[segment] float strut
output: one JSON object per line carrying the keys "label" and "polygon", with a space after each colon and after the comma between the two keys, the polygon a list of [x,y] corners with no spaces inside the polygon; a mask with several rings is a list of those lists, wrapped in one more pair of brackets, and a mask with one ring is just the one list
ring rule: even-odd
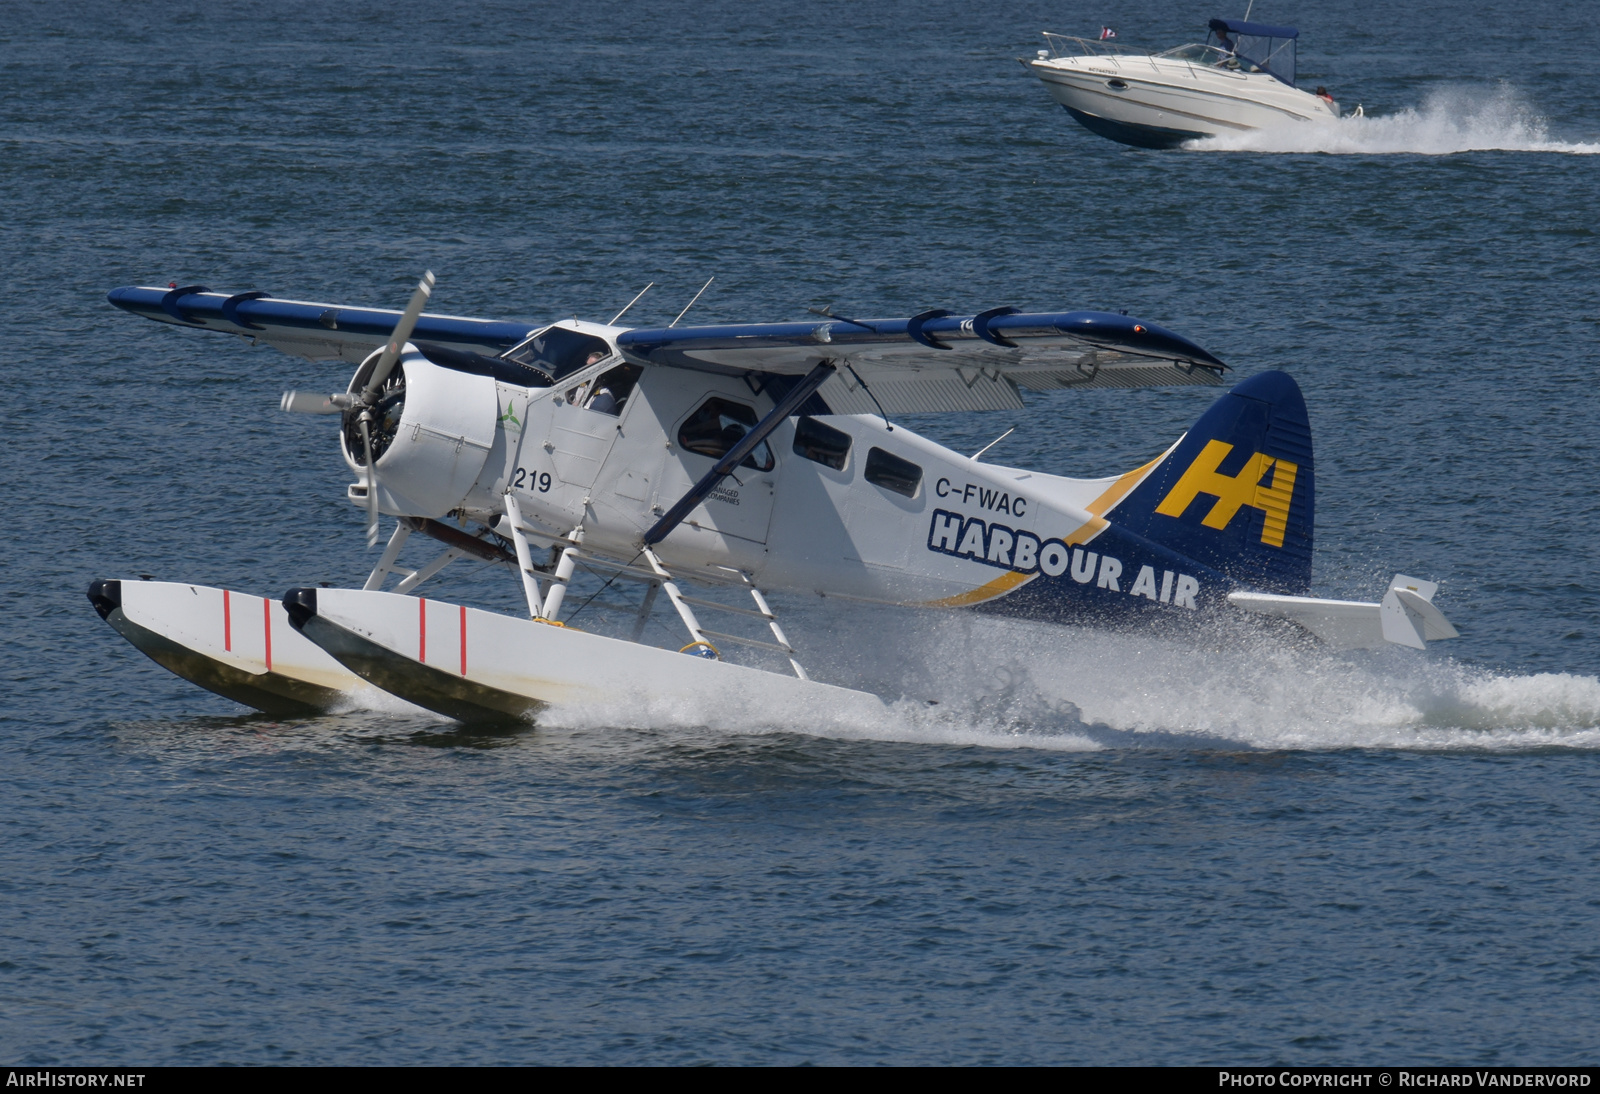
{"label": "float strut", "polygon": [[530,618],[540,618],[543,608],[543,600],[535,573],[528,541],[522,529],[522,521],[519,504],[509,488],[505,494],[505,510],[516,551],[519,571],[528,607]]}
{"label": "float strut", "polygon": [[429,578],[441,571],[450,563],[464,555],[463,551],[451,547],[437,557],[433,561],[411,574],[394,587],[394,592],[403,594],[408,593]]}
{"label": "float strut", "polygon": [[647,547],[641,551],[654,572],[662,579],[660,587],[666,592],[670,600],[690,634],[693,641],[714,649],[701,628],[692,610],[683,598],[671,576],[651,549]]}
{"label": "float strut", "polygon": [[583,539],[583,527],[580,523],[568,537],[575,545],[566,547],[562,553],[551,580],[548,594],[544,602],[542,617],[552,622],[558,621],[560,612],[572,573],[579,555],[579,547]]}
{"label": "float strut", "polygon": [[409,537],[412,529],[403,521],[399,521],[390,539],[383,554],[364,584],[363,589],[369,591],[380,589],[384,581],[392,569],[403,546]]}

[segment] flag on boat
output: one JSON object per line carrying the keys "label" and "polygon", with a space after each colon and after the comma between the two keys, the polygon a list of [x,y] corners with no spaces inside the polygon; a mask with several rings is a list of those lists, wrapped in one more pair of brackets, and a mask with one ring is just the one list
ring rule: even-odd
{"label": "flag on boat", "polygon": [[1099,39],[1104,40],[1111,39],[1116,37],[1116,33],[1112,28],[1106,27],[1102,27],[1100,32]]}

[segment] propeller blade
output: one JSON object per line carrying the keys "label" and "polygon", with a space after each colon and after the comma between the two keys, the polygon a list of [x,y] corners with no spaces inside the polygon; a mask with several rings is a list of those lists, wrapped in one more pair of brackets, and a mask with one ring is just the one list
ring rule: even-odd
{"label": "propeller blade", "polygon": [[286,412],[303,414],[324,415],[340,413],[350,405],[350,397],[343,393],[332,395],[321,395],[293,390],[284,393],[280,405],[281,409]]}
{"label": "propeller blade", "polygon": [[365,454],[367,477],[367,540],[369,548],[376,545],[379,533],[375,465],[371,444],[370,413],[364,410],[359,422]]}
{"label": "propeller blade", "polygon": [[402,348],[410,336],[434,287],[435,279],[433,271],[426,271],[421,280],[382,354],[368,383],[362,393],[364,400],[370,403],[373,397],[379,392],[399,358]]}

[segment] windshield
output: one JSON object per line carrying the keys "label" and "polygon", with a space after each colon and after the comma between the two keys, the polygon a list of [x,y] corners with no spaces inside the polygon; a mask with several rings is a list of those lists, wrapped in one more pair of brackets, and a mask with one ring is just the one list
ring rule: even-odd
{"label": "windshield", "polygon": [[551,327],[531,337],[503,355],[507,359],[544,373],[557,381],[590,365],[598,363],[611,355],[611,347],[604,339],[559,327]]}
{"label": "windshield", "polygon": [[1235,59],[1232,54],[1213,46],[1197,44],[1188,44],[1168,51],[1157,56],[1199,64],[1222,66]]}

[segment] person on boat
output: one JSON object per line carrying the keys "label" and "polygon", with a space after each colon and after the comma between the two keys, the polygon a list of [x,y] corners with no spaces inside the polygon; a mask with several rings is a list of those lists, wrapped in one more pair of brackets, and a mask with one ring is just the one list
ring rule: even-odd
{"label": "person on boat", "polygon": [[1331,106],[1335,104],[1335,99],[1325,86],[1318,85],[1315,91],[1315,95]]}
{"label": "person on boat", "polygon": [[1217,31],[1218,38],[1217,47],[1229,54],[1233,54],[1236,49],[1236,45],[1227,37],[1227,31]]}

